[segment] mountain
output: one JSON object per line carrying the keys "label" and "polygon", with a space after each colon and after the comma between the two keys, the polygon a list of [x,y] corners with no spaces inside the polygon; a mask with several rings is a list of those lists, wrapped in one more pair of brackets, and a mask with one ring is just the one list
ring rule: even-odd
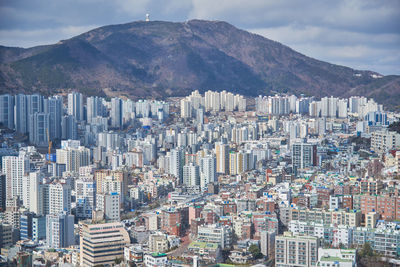
{"label": "mountain", "polygon": [[383,76],[375,72],[355,70],[347,67],[331,64],[305,56],[279,43],[234,27],[226,22],[216,21],[191,20],[181,23],[154,21],[148,22],[140,21],[131,23],[101,27],[56,44],[29,48],[0,47],[0,93],[13,92],[38,92],[46,94],[71,90],[78,90],[88,95],[96,95],[143,97],[183,96],[196,89],[202,92],[208,90],[226,90],[250,96],[283,92],[318,96],[336,96],[363,95],[374,98],[379,102],[394,107],[400,98],[400,76]]}

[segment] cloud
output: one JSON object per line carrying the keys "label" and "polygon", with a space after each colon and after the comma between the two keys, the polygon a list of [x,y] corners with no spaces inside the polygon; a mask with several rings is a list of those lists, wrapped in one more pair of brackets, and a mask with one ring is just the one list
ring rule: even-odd
{"label": "cloud", "polygon": [[0,30],[0,36],[2,36],[2,45],[21,47],[31,47],[35,46],[48,44],[52,44],[56,43],[61,40],[73,37],[80,34],[97,27],[96,25],[89,25],[85,26],[69,26],[56,28],[52,28],[32,30]]}
{"label": "cloud", "polygon": [[399,52],[400,48],[400,1],[396,0],[322,0],[318,1],[310,0],[254,0],[250,1],[236,0],[116,0],[65,0],[61,1],[47,0],[15,0],[0,2],[0,44],[26,47],[34,45],[54,43],[98,26],[123,23],[144,19],[146,13],[150,13],[151,20],[181,21],[192,19],[224,20],[240,28],[249,30],[285,44],[302,53],[315,58],[356,68],[370,69],[386,74],[400,74]]}
{"label": "cloud", "polygon": [[251,32],[259,34],[267,38],[278,41],[308,56],[333,63],[349,66],[358,69],[368,69],[387,74],[393,74],[400,73],[400,67],[399,63],[400,57],[400,34],[390,33],[384,33],[376,34],[372,33],[356,32],[319,26],[300,26],[296,24],[285,26],[268,28],[250,29]]}

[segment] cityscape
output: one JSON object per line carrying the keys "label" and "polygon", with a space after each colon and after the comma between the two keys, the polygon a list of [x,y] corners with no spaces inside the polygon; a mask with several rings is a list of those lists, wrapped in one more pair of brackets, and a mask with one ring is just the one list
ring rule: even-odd
{"label": "cityscape", "polygon": [[0,267],[400,267],[400,0],[348,0],[322,1],[304,0],[237,0],[221,1],[199,0],[64,0],[0,1]]}
{"label": "cityscape", "polygon": [[280,94],[251,98],[225,91],[207,91],[202,95],[197,90],[185,97],[175,97],[162,100],[134,100],[123,98],[86,97],[78,92],[52,96],[16,94],[0,95],[1,150],[2,173],[0,177],[0,223],[1,266],[214,266],[221,264],[256,266],[355,266],[362,264],[399,264],[400,248],[400,197],[399,193],[400,155],[400,114],[386,110],[372,99],[356,96],[348,98],[325,97],[321,98]]}

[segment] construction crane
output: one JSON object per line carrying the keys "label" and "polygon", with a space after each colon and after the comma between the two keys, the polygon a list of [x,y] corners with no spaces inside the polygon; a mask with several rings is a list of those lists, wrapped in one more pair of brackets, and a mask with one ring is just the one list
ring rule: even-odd
{"label": "construction crane", "polygon": [[49,137],[49,131],[47,127],[46,130],[48,145],[48,158],[47,163],[53,162],[51,160],[51,152],[52,142]]}

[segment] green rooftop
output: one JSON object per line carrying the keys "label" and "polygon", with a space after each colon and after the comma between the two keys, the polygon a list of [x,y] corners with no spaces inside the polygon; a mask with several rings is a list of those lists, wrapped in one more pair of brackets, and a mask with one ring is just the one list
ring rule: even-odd
{"label": "green rooftop", "polygon": [[218,248],[218,244],[214,243],[200,242],[195,241],[191,243],[190,244],[188,248],[191,249],[189,248],[196,249],[194,248],[201,249],[207,249],[216,250]]}
{"label": "green rooftop", "polygon": [[345,259],[338,257],[333,257],[327,256],[329,257],[321,257],[320,261],[330,261],[345,262],[351,262],[353,261],[349,259]]}
{"label": "green rooftop", "polygon": [[151,256],[154,257],[163,257],[168,255],[165,253],[152,253]]}

